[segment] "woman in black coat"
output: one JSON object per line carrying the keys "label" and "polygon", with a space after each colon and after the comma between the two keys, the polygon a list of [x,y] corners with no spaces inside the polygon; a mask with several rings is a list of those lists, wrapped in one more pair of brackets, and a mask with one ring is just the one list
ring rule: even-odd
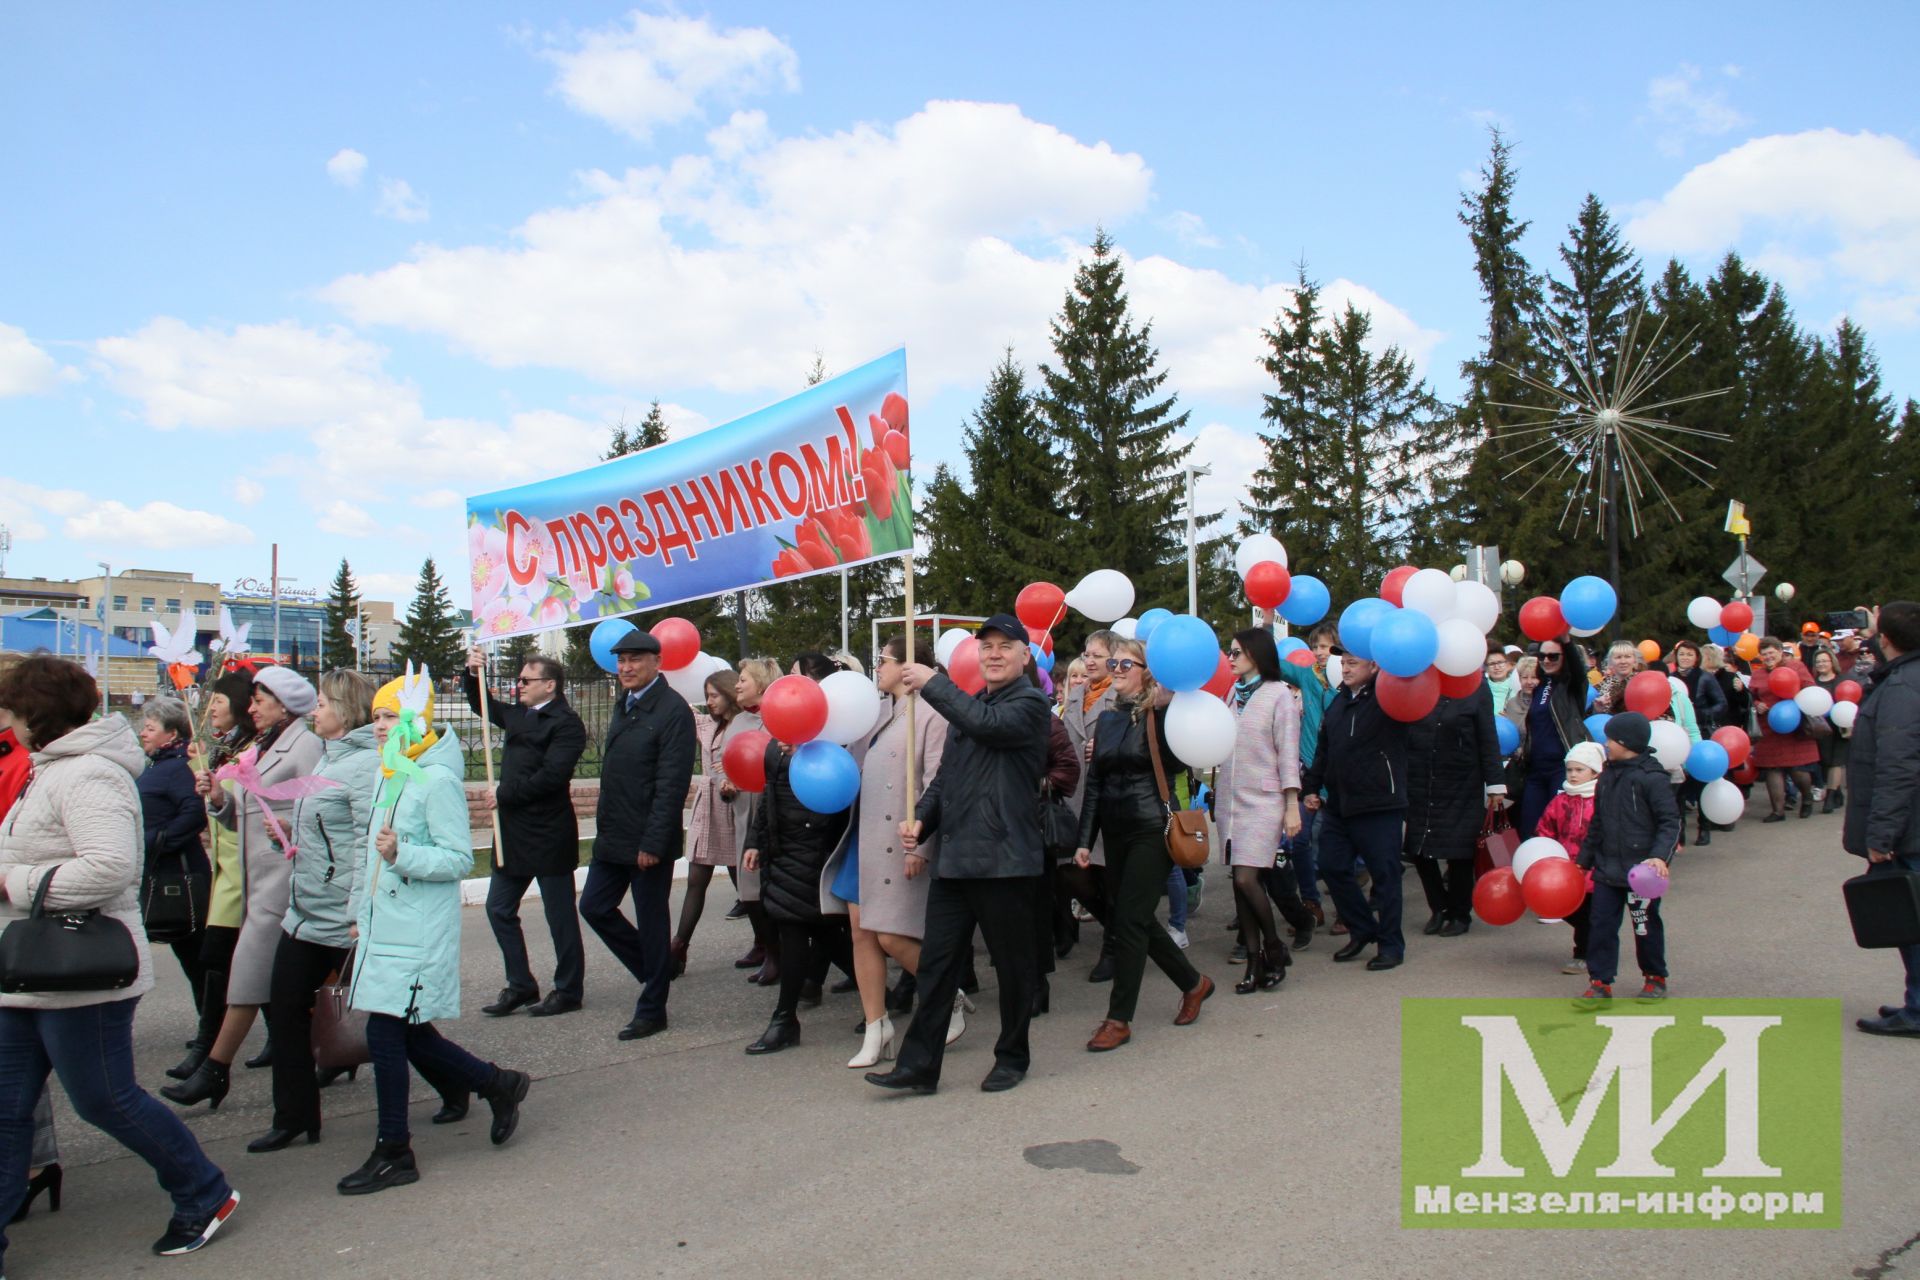
{"label": "woman in black coat", "polygon": [[1466,933],[1470,927],[1474,861],[1478,837],[1486,815],[1507,791],[1498,744],[1491,691],[1483,680],[1473,693],[1461,698],[1442,697],[1430,714],[1408,726],[1408,805],[1404,852],[1417,870],[1432,914],[1423,932],[1450,938]]}
{"label": "woman in black coat", "polygon": [[850,941],[842,919],[827,920],[821,913],[820,886],[824,869],[845,838],[849,828],[849,810],[826,815],[807,808],[793,792],[790,774],[791,752],[775,740],[767,746],[765,758],[766,784],[752,822],[744,857],[747,868],[761,872],[761,904],[778,933],[781,958],[779,996],[772,1018],[763,1034],[745,1049],[748,1054],[758,1055],[776,1052],[800,1043],[797,1010],[810,973],[825,967],[815,963],[820,955],[850,971],[852,963]]}
{"label": "woman in black coat", "polygon": [[[183,862],[185,870],[198,875],[203,889],[210,884],[211,864],[200,839],[207,826],[205,803],[196,790],[194,773],[186,758],[192,735],[191,717],[183,702],[171,697],[157,697],[143,704],[139,738],[151,764],[135,782],[142,808],[145,845],[144,874],[153,874],[157,865],[170,869]],[[171,939],[169,943],[190,985],[197,1011],[202,1003],[205,969],[202,963],[205,918],[191,934]]]}

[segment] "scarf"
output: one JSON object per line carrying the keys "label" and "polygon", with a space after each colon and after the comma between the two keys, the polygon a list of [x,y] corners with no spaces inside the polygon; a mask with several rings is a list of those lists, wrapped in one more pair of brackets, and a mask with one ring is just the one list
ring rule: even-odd
{"label": "scarf", "polygon": [[414,761],[438,741],[437,731],[425,727],[425,718],[411,710],[403,710],[397,723],[389,733],[381,753],[383,784],[376,807],[396,806],[404,782],[395,782],[394,778],[422,778],[425,772]]}
{"label": "scarf", "polygon": [[1595,793],[1599,779],[1595,777],[1583,783],[1564,782],[1562,790],[1564,794],[1577,797],[1592,797]]}
{"label": "scarf", "polygon": [[1089,679],[1083,693],[1083,713],[1089,713],[1111,685],[1112,679],[1110,675],[1097,680]]}
{"label": "scarf", "polygon": [[1230,708],[1236,711],[1242,710],[1264,681],[1257,672],[1236,682],[1230,692],[1229,703]]}

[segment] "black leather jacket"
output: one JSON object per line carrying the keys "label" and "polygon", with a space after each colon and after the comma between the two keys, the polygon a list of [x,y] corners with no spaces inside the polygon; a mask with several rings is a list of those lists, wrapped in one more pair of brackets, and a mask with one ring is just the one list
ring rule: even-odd
{"label": "black leather jacket", "polygon": [[[1124,831],[1144,826],[1163,827],[1169,812],[1160,799],[1147,739],[1147,716],[1122,705],[1101,714],[1093,733],[1094,749],[1082,806],[1079,847],[1091,848],[1097,835],[1111,841]],[[1164,713],[1152,716],[1170,789],[1183,765],[1175,756],[1166,739]]]}
{"label": "black leather jacket", "polygon": [[1026,679],[972,697],[945,675],[936,676],[920,694],[949,723],[940,769],[920,801],[918,815],[929,834],[938,829],[942,837],[934,873],[940,879],[976,879],[1042,876],[1050,865],[1043,844],[1038,799],[1049,753],[1051,712],[1046,697]]}

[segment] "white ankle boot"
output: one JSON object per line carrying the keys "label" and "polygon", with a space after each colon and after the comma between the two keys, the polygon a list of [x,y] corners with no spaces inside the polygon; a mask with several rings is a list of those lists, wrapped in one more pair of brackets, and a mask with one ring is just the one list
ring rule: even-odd
{"label": "white ankle boot", "polygon": [[851,1069],[869,1068],[878,1065],[881,1061],[894,1059],[895,1053],[894,1043],[895,1029],[890,1017],[884,1014],[881,1019],[866,1023],[862,1048],[846,1065]]}
{"label": "white ankle boot", "polygon": [[950,1046],[958,1040],[966,1030],[966,1013],[975,1011],[975,1005],[964,992],[957,992],[946,1037],[945,1044]]}

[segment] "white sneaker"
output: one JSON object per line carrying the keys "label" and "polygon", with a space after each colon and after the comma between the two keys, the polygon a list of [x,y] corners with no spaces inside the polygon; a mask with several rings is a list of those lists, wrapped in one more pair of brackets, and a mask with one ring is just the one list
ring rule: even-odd
{"label": "white sneaker", "polygon": [[881,1019],[866,1024],[862,1049],[846,1064],[849,1069],[870,1068],[885,1060],[892,1060],[895,1055],[895,1028],[889,1016],[883,1014]]}
{"label": "white sneaker", "polygon": [[1181,929],[1176,929],[1168,924],[1166,931],[1180,949],[1185,950],[1190,947],[1190,939],[1186,931]]}

